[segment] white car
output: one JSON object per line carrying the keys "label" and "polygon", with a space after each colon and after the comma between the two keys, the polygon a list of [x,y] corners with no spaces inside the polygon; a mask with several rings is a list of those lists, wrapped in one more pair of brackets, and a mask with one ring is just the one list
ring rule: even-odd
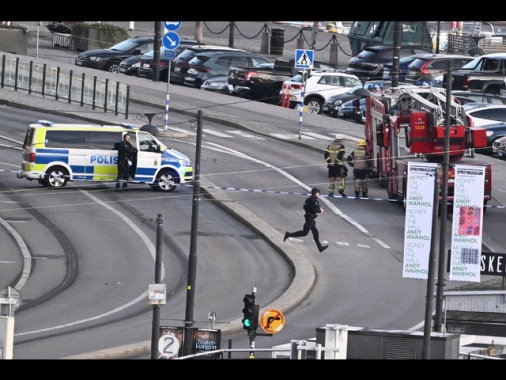
{"label": "white car", "polygon": [[487,103],[471,102],[463,105],[464,111],[469,121],[469,125],[476,127],[485,126],[491,124],[495,124],[506,121],[506,105]]}
{"label": "white car", "polygon": [[304,86],[304,106],[307,106],[307,112],[315,114],[322,114],[322,106],[326,99],[331,96],[343,93],[353,87],[362,85],[361,81],[357,76],[341,72],[325,72],[311,71],[310,74],[306,73],[307,77],[303,84],[303,74],[301,73],[284,82],[280,94],[280,105],[286,107],[295,108],[301,104],[302,90]]}

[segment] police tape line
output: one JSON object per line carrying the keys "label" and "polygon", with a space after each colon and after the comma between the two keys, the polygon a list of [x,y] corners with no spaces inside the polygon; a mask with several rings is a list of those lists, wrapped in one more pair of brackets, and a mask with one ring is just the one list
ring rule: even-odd
{"label": "police tape line", "polygon": [[[312,194],[310,193],[290,192],[280,191],[252,189],[237,188],[225,187],[201,186],[203,188],[208,189],[212,189],[232,191],[237,191],[257,193],[264,193],[286,195],[296,195],[309,196]],[[321,197],[336,199],[368,200],[371,201],[387,201],[393,203],[403,203],[403,200],[390,199],[386,198],[368,197],[367,198],[361,197],[347,196],[325,195],[321,195]],[[502,209],[506,208],[506,206],[494,205],[488,205],[488,204],[483,207],[492,208],[497,208]],[[148,184],[148,182],[140,181],[128,181],[128,183],[144,184]],[[0,172],[6,172],[13,173],[17,174],[18,171],[0,169]],[[193,184],[184,184],[185,187],[193,187]],[[109,182],[114,183],[118,181],[112,180],[110,181],[100,181],[103,182]]]}
{"label": "police tape line", "polygon": [[[206,189],[213,189],[235,191],[262,193],[278,194],[287,195],[297,195],[310,196],[312,193],[307,193],[289,192],[268,190],[248,189],[239,188],[200,186]],[[333,196],[325,195],[319,196],[332,199],[344,199],[359,200],[382,201],[387,201],[393,203],[402,203],[405,201],[401,200],[383,198],[371,197],[363,198],[365,197],[344,196],[338,195],[340,196],[332,195]],[[506,208],[506,206],[494,205],[484,205],[484,207],[491,208],[498,208],[502,209]],[[192,184],[186,184],[186,186],[192,187]]]}

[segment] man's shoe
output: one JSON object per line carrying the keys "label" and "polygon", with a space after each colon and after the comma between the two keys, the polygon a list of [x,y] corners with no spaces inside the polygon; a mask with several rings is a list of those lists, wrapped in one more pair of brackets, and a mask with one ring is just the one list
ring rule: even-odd
{"label": "man's shoe", "polygon": [[328,245],[326,246],[319,247],[319,251],[320,253],[326,250],[329,246]]}
{"label": "man's shoe", "polygon": [[364,198],[368,198],[368,194],[367,193],[363,193],[362,196]]}
{"label": "man's shoe", "polygon": [[291,237],[290,236],[290,233],[289,232],[285,232],[285,234],[283,240],[285,242],[287,238]]}
{"label": "man's shoe", "polygon": [[329,197],[334,197],[334,194],[333,193],[329,193],[328,196]]}
{"label": "man's shoe", "polygon": [[346,198],[347,197],[343,190],[342,190],[338,192],[340,193],[339,194],[344,198]]}

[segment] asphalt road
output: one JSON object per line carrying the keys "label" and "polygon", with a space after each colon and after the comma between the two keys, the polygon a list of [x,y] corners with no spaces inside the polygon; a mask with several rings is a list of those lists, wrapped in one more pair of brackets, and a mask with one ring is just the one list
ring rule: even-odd
{"label": "asphalt road", "polygon": [[[54,51],[52,52],[47,52],[47,54],[61,54],[60,53],[59,49],[60,50],[59,48],[58,51],[55,53]],[[48,48],[50,49],[49,50],[56,50],[54,49]],[[280,110],[280,112],[283,111],[285,110]],[[312,119],[312,118],[307,117],[309,118],[307,119]],[[314,120],[318,120],[317,119],[314,119]],[[40,50],[39,53],[41,52]],[[67,53],[69,52],[64,52]],[[320,120],[322,119],[318,119],[319,120]]]}

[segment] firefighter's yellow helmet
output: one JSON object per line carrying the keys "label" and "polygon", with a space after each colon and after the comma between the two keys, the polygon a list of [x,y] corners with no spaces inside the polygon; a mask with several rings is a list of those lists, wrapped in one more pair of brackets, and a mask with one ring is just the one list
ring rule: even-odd
{"label": "firefighter's yellow helmet", "polygon": [[358,146],[366,146],[366,144],[365,140],[359,140],[358,142]]}

